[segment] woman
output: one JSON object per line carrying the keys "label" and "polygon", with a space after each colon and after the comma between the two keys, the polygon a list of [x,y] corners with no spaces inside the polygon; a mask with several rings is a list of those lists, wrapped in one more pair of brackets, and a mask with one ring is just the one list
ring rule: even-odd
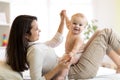
{"label": "woman", "polygon": [[[65,63],[64,62],[58,63],[58,58],[55,53],[53,48],[57,46],[61,43],[62,37],[63,28],[64,20],[63,16],[61,16],[61,22],[57,32],[53,39],[44,43],[40,43],[36,41],[39,39],[39,35],[40,29],[39,31],[36,17],[27,15],[21,15],[17,17],[16,17],[12,25],[8,42],[7,51],[7,62],[11,67],[14,70],[18,72],[21,72],[29,68],[30,70],[30,75],[32,80],[49,80],[54,79],[54,78],[60,71],[60,70],[69,68],[69,62]],[[85,79],[94,77],[96,74],[99,66],[104,56],[109,45],[116,51],[119,53],[120,53],[120,38],[118,38],[116,34],[110,29],[102,29],[98,34],[91,42],[86,48],[79,60],[77,64],[71,66],[69,72],[69,79]]]}
{"label": "woman", "polygon": [[[64,22],[62,14],[63,10],[60,15],[61,15],[61,21],[58,30],[56,34],[52,39],[53,40],[48,41],[44,43],[42,43],[38,42],[39,36],[39,34],[40,30],[38,29],[37,18],[34,16],[27,15],[23,15],[17,16],[13,22],[10,33],[8,42],[7,51],[7,61],[8,65],[10,65],[12,69],[18,72],[21,72],[30,68],[30,75],[32,80],[50,80],[55,76],[63,69],[68,68],[69,63],[66,63],[62,62],[58,64],[58,58],[55,53],[54,49],[53,48],[58,46],[62,41],[63,37],[62,36],[64,24]],[[56,66],[57,63],[58,65]]]}

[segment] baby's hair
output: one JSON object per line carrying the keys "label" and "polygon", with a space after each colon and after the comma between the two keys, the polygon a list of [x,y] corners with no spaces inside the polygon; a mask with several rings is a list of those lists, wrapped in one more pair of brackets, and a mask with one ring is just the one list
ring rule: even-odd
{"label": "baby's hair", "polygon": [[79,17],[85,20],[85,25],[86,23],[85,28],[88,24],[88,22],[86,16],[82,13],[77,13],[73,15],[72,15],[71,19],[74,17]]}

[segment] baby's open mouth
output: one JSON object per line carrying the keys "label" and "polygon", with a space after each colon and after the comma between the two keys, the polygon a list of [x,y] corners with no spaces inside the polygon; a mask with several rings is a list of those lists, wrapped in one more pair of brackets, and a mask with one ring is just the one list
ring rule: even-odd
{"label": "baby's open mouth", "polygon": [[76,27],[72,30],[79,31],[81,30],[77,27]]}

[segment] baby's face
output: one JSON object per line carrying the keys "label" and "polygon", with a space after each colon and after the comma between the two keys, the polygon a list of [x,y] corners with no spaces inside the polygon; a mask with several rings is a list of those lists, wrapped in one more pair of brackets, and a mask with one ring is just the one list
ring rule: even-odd
{"label": "baby's face", "polygon": [[84,29],[86,25],[86,22],[84,18],[78,17],[73,17],[71,20],[71,26],[72,24],[71,28],[72,32],[77,35],[81,33]]}

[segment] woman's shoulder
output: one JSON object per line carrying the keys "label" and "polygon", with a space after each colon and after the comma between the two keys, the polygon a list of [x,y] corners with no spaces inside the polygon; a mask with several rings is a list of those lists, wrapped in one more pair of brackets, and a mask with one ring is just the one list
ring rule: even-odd
{"label": "woman's shoulder", "polygon": [[29,46],[27,50],[27,55],[31,53],[37,53],[35,54],[40,53],[44,50],[44,48],[47,46],[45,44],[37,43],[39,44],[34,44]]}
{"label": "woman's shoulder", "polygon": [[34,44],[29,46],[28,48],[28,52],[30,50],[39,50],[40,52],[40,50],[45,48],[47,46],[45,44],[39,43],[38,44]]}
{"label": "woman's shoulder", "polygon": [[53,48],[50,47],[43,43],[38,43],[36,44],[30,45],[27,50],[27,54],[30,53],[42,53],[40,54],[44,53],[44,54],[49,52],[50,54],[52,50],[53,51],[54,51]]}

